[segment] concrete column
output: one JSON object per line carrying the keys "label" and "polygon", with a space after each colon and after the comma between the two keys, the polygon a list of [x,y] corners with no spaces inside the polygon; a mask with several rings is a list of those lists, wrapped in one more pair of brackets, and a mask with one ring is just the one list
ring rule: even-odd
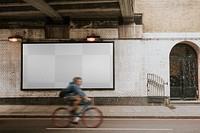
{"label": "concrete column", "polygon": [[123,39],[124,38],[143,38],[143,26],[141,25],[137,25],[133,23],[131,24],[123,25],[119,25],[119,29],[118,27],[119,33],[118,31],[119,35],[119,38]]}
{"label": "concrete column", "polygon": [[54,26],[56,25],[52,25],[50,26],[46,26],[45,31],[45,38],[48,39],[69,39],[69,26],[67,25],[62,25]]}

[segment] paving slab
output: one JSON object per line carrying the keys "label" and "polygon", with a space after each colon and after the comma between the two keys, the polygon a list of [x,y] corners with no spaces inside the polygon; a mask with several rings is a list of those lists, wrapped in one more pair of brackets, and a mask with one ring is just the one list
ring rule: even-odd
{"label": "paving slab", "polygon": [[[175,119],[181,118],[196,119],[200,119],[200,105],[196,106],[176,106],[176,108],[175,109],[171,109],[165,106],[94,106],[100,109],[105,117],[111,117],[118,118],[116,117],[136,118],[177,118]],[[22,118],[25,117],[51,117],[54,110],[59,107],[66,107],[68,106],[50,105],[0,105],[0,118],[4,118],[11,117],[9,118],[16,117]]]}

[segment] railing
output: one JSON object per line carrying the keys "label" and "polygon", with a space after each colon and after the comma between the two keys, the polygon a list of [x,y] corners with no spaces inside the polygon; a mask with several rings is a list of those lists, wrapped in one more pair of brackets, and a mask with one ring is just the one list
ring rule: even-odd
{"label": "railing", "polygon": [[159,103],[164,102],[165,90],[165,84],[166,84],[162,78],[160,76],[153,74],[148,73],[147,76],[147,92],[148,102],[150,102]]}

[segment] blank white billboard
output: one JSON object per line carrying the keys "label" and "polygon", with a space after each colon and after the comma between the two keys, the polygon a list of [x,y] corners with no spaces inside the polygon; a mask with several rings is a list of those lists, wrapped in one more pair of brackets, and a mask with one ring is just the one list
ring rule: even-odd
{"label": "blank white billboard", "polygon": [[31,89],[61,89],[66,88],[69,82],[71,82],[73,77],[83,77],[83,83],[82,88],[89,89],[114,89],[113,69],[113,43],[23,43],[22,46],[23,59],[22,60],[22,90]]}

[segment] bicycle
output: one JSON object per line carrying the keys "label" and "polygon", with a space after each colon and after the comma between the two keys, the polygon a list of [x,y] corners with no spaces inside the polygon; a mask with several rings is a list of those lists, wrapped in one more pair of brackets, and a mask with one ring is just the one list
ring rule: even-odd
{"label": "bicycle", "polygon": [[[52,115],[52,120],[55,126],[60,128],[69,127],[73,120],[77,115],[81,118],[84,125],[89,128],[95,128],[100,126],[103,120],[103,115],[101,111],[98,108],[94,107],[89,107],[90,102],[86,102],[84,101],[79,104],[83,106],[80,111],[76,112],[76,114],[75,114],[68,110],[68,108],[64,107],[60,107],[54,110],[53,114]],[[73,100],[67,100],[67,105],[72,106],[73,102]]]}

